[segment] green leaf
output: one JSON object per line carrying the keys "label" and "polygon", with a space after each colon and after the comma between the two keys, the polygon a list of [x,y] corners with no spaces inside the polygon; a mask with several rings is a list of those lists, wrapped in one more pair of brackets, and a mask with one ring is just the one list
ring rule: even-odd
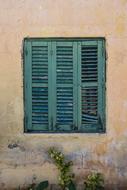
{"label": "green leaf", "polygon": [[75,184],[71,181],[68,186],[67,185],[68,190],[76,190]]}
{"label": "green leaf", "polygon": [[49,184],[48,181],[42,181],[44,182],[40,182],[38,186],[37,185],[36,190],[43,190],[47,188]]}

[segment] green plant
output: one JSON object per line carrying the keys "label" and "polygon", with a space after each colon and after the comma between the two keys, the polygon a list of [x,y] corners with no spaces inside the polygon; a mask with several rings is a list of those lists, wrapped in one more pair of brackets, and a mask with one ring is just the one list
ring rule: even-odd
{"label": "green plant", "polygon": [[90,174],[89,174],[85,181],[85,190],[103,190],[104,188],[104,178],[102,174],[100,173],[92,173]]}
{"label": "green plant", "polygon": [[74,174],[71,173],[71,167],[73,164],[73,162],[71,161],[67,162],[66,163],[65,158],[64,154],[63,154],[55,148],[53,147],[51,147],[48,151],[50,157],[52,158],[60,173],[58,180],[59,178],[59,184],[62,188],[63,190],[68,189],[68,190],[72,190],[72,185],[74,190],[75,190],[74,187],[75,187],[73,182]]}
{"label": "green plant", "polygon": [[42,181],[44,182],[40,182],[35,189],[36,190],[43,190],[47,188],[49,184],[48,181]]}
{"label": "green plant", "polygon": [[[48,181],[43,181],[38,184],[39,185],[32,184],[26,189],[28,190],[45,190],[48,186],[49,185]],[[21,189],[19,186],[17,190],[21,190]]]}
{"label": "green plant", "polygon": [[67,186],[67,190],[76,190],[75,184],[74,184],[72,180]]}
{"label": "green plant", "polygon": [[[48,150],[48,153],[52,160],[53,160],[59,171],[59,178],[58,176],[59,183],[60,187],[61,185],[62,190],[76,190],[76,187],[73,181],[74,175],[71,171],[71,167],[73,164],[73,162],[71,161],[67,162],[65,159],[65,158],[64,154],[57,150],[56,148],[52,147]],[[92,173],[88,175],[84,183],[85,185],[85,189],[83,190],[104,190],[104,178],[102,174],[100,173]],[[31,184],[27,190],[44,190],[49,186],[48,181],[42,181],[37,185],[33,183],[34,184]],[[16,190],[20,190],[20,186],[19,188]]]}

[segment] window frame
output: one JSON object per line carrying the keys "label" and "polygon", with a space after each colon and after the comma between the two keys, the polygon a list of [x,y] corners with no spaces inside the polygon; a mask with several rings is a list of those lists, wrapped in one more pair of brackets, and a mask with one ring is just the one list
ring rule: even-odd
{"label": "window frame", "polygon": [[[24,97],[24,132],[31,133],[68,133],[66,134],[71,133],[105,133],[106,131],[106,45],[105,38],[103,37],[98,37],[84,38],[80,37],[72,38],[69,37],[57,38],[56,37],[52,38],[48,37],[50,38],[24,38],[23,51],[23,75]],[[95,131],[89,128],[84,130],[72,131],[54,131],[48,130],[50,131],[36,130],[28,130],[26,123],[27,123],[26,110],[26,106],[27,102],[26,97],[26,87],[25,89],[26,81],[26,77],[25,64],[26,54],[28,53],[25,47],[26,47],[26,44],[28,41],[31,42],[41,41],[46,42],[57,42],[62,41],[60,40],[67,42],[78,42],[80,43],[87,40],[88,41],[99,41],[99,40],[101,41],[103,45],[102,44],[103,62],[103,76],[104,74],[103,81],[104,79],[103,84],[104,84],[103,88],[103,92],[102,96],[103,100],[103,109],[102,107],[103,113],[103,124],[101,123],[103,126],[101,129],[95,130]],[[77,74],[78,76],[78,73]]]}

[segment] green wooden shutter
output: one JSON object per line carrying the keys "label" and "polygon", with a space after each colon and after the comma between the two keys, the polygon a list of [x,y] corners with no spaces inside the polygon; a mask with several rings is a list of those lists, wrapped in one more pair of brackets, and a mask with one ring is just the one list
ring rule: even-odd
{"label": "green wooden shutter", "polygon": [[104,40],[89,40],[85,39],[79,40],[55,40],[53,39],[41,40],[26,39],[24,46],[24,69],[25,99],[25,130],[30,131],[72,132],[95,132],[104,131],[105,119],[105,65],[104,44]]}
{"label": "green wooden shutter", "polygon": [[50,44],[47,42],[37,42],[25,41],[25,52],[24,50],[25,56],[25,67],[24,65],[25,73],[25,102],[26,106],[25,111],[25,122],[27,130],[37,131],[40,130],[44,131],[48,131],[50,127],[50,123],[51,119],[50,117],[51,113],[51,104],[49,95],[50,87],[50,79],[49,75],[50,63],[51,62],[50,57]]}
{"label": "green wooden shutter", "polygon": [[54,80],[53,89],[54,87],[53,95],[54,99],[53,102],[54,106],[53,111],[53,116],[54,130],[57,131],[72,131],[76,129],[76,121],[77,117],[75,116],[76,112],[76,94],[74,93],[75,89],[74,82],[76,78],[76,58],[77,52],[75,55],[76,48],[75,44],[72,42],[53,42],[52,49],[53,47],[53,82]]}
{"label": "green wooden shutter", "polygon": [[78,46],[78,59],[79,63],[78,68],[78,92],[79,96],[78,117],[78,122],[81,131],[90,132],[95,132],[102,131],[104,128],[104,87],[105,83],[104,78],[105,73],[104,70],[105,66],[104,65],[103,44],[102,41],[97,41],[93,40],[95,41],[89,41],[81,42]]}

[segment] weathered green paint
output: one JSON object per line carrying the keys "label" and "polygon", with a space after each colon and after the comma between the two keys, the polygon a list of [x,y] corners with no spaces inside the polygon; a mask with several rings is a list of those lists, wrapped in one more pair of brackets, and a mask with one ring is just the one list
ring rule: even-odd
{"label": "weathered green paint", "polygon": [[[74,123],[72,125],[66,124],[56,124],[56,126],[55,130],[58,131],[62,132],[63,131],[72,131],[74,130],[73,126],[74,128]],[[70,42],[64,41],[66,42],[56,42],[56,48],[59,47],[63,48],[66,47],[64,48],[68,47],[72,47],[72,54],[74,50],[73,43],[74,42]],[[64,88],[68,88],[68,87],[73,89],[73,84],[66,83],[58,84],[57,81],[56,79],[56,92],[59,86],[60,87],[64,89]],[[74,54],[72,59],[73,69],[73,76],[74,74]],[[66,65],[66,59],[64,58],[62,58],[62,62],[64,65],[64,60]],[[74,112],[74,93],[73,95],[73,114]],[[55,71],[54,69],[53,72],[57,73],[56,69]],[[57,58],[56,60],[56,65],[57,63]],[[57,56],[57,54],[53,55],[56,56]],[[74,118],[73,117],[73,122],[74,122]],[[55,117],[54,119],[56,119]],[[57,108],[57,105],[56,106]]]}
{"label": "weathered green paint", "polygon": [[78,42],[77,51],[78,62],[77,69],[78,69],[77,74],[77,90],[78,88],[77,93],[77,97],[78,107],[77,105],[78,111],[77,115],[78,123],[78,130],[81,131],[82,130],[81,125],[81,42]]}
{"label": "weathered green paint", "polygon": [[52,95],[51,97],[52,91],[52,49],[51,44],[52,46],[51,42],[48,42],[48,110],[49,108],[48,117],[49,131],[52,130]]}
{"label": "weathered green paint", "polygon": [[73,123],[74,127],[73,130],[79,130],[78,127],[78,84],[77,86],[78,80],[78,63],[77,65],[78,61],[78,57],[77,46],[77,42],[73,42]]}
{"label": "weathered green paint", "polygon": [[52,56],[52,64],[51,62],[52,68],[52,91],[50,95],[52,98],[52,121],[53,119],[52,127],[52,131],[56,131],[56,105],[57,107],[56,98],[56,88],[57,90],[56,81],[56,42],[52,42],[52,53],[53,51]]}
{"label": "weathered green paint", "polygon": [[105,97],[104,93],[105,91],[105,69],[104,71],[105,65],[105,61],[104,63],[105,57],[104,59],[105,55],[104,52],[103,41],[98,41],[98,114],[100,117],[100,122],[101,122],[99,126],[98,130],[104,130],[105,126],[104,120],[105,116],[105,109],[104,104],[105,104],[103,100],[103,99],[105,100],[104,96]]}
{"label": "weathered green paint", "polygon": [[[25,72],[24,77],[25,75],[25,119],[26,117],[25,127],[29,130],[33,131],[54,132],[100,132],[104,131],[105,121],[105,53],[105,49],[104,39],[82,39],[78,38],[66,39],[56,39],[52,38],[48,39],[30,39],[25,40],[24,56],[25,56],[24,60],[25,64],[24,68]],[[46,125],[32,125],[31,115],[32,113],[32,91],[31,89],[35,84],[32,84],[31,73],[32,73],[31,62],[31,43],[37,46],[48,46],[48,112],[48,130]],[[73,126],[67,125],[61,125],[57,126],[56,122],[57,104],[56,100],[57,94],[56,96],[56,91],[58,87],[68,87],[73,88]],[[58,46],[65,47],[70,46],[68,47],[73,47],[73,84],[57,84],[56,75],[56,66],[57,62],[56,53],[56,49]],[[89,87],[96,86],[98,87],[98,125],[96,122],[92,124],[82,124],[81,119],[82,121],[81,102],[81,88],[85,87]],[[88,47],[96,45],[98,48],[98,82],[81,82],[81,45]],[[47,87],[47,84],[37,84],[35,86]],[[63,63],[66,60],[62,59]],[[27,84],[29,84],[28,86],[27,88]],[[27,53],[26,51],[27,48]]]}
{"label": "weathered green paint", "polygon": [[25,119],[25,129],[30,130],[32,130],[32,117],[31,119],[32,113],[32,78],[31,74],[32,76],[32,72],[31,57],[32,59],[31,52],[31,42],[27,41],[25,41],[24,48],[24,62],[25,60],[24,69],[24,78],[25,86],[24,84],[25,90],[24,88],[25,92]]}

